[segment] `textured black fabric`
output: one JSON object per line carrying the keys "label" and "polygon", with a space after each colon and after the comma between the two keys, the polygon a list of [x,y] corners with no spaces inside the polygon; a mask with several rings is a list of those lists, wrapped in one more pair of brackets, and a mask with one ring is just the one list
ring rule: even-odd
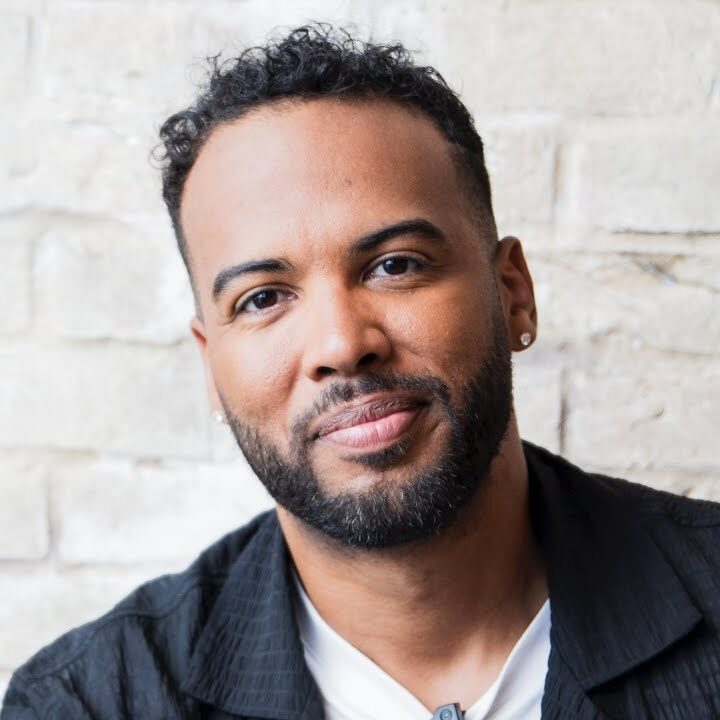
{"label": "textured black fabric", "polygon": [[[546,564],[551,608],[551,648],[542,704],[542,720],[595,719],[709,720],[720,717],[720,505],[656,491],[623,480],[586,473],[556,455],[524,441],[529,471],[531,517]],[[68,633],[38,653],[14,674],[5,698],[0,720],[224,720],[246,718],[315,720],[323,717],[320,696],[306,665],[293,614],[289,557],[275,512],[264,513],[210,547],[183,573],[161,577],[142,586],[104,617]]]}

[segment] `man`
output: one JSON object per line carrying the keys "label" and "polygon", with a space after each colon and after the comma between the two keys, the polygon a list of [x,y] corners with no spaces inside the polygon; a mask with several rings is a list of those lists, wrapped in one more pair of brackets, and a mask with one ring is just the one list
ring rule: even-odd
{"label": "man", "polygon": [[279,505],[208,549],[185,573],[152,580],[102,618],[71,632],[39,653],[14,675],[1,720],[153,718],[470,718],[720,718],[720,507],[585,472],[520,437],[512,405],[511,352],[525,350],[538,336],[532,281],[518,239],[497,237],[482,146],[468,112],[433,69],[415,66],[403,48],[358,43],[322,25],[299,29],[224,66],[217,66],[197,104],[164,124],[164,195],[197,301],[192,330],[203,355],[214,412],[232,428],[241,450]]}

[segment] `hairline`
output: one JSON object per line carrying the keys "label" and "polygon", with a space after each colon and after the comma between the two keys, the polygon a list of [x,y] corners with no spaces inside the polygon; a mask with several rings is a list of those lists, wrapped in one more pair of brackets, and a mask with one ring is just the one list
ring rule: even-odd
{"label": "hairline", "polygon": [[[355,93],[340,94],[299,94],[268,99],[246,108],[231,117],[218,119],[208,125],[207,129],[198,145],[193,162],[185,174],[177,205],[177,219],[174,229],[177,241],[181,249],[194,298],[197,316],[201,318],[200,304],[194,277],[193,261],[181,221],[182,204],[188,179],[206,144],[217,130],[240,121],[249,116],[269,111],[283,113],[284,109],[308,102],[328,100],[361,105],[375,102],[390,103],[408,110],[411,114],[427,119],[434,126],[448,146],[451,160],[459,177],[459,184],[474,224],[484,233],[489,233],[492,239],[485,243],[489,248],[494,246],[498,239],[497,229],[490,197],[483,197],[483,193],[478,189],[479,180],[470,164],[468,156],[471,150],[463,145],[452,141],[437,120],[429,113],[411,102],[382,94],[374,94],[369,90]],[[483,166],[487,169],[483,158]]]}

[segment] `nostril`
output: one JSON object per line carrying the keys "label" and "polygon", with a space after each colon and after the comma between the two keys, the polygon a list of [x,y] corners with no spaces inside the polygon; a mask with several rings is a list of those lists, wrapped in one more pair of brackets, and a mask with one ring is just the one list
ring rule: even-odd
{"label": "nostril", "polygon": [[358,367],[364,367],[372,364],[379,360],[379,356],[375,353],[368,353],[361,358],[358,363]]}
{"label": "nostril", "polygon": [[322,378],[332,375],[336,372],[333,368],[326,366],[321,366],[317,368],[317,375]]}

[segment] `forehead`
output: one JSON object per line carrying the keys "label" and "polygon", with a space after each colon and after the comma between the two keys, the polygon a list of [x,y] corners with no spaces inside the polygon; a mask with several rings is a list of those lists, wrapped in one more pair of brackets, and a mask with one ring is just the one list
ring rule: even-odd
{"label": "forehead", "polygon": [[418,216],[456,217],[462,206],[460,180],[450,145],[430,118],[393,101],[321,99],[289,102],[263,107],[215,129],[203,147],[187,179],[181,203],[181,221],[199,283],[203,284],[204,267],[211,273],[220,262],[235,262],[253,254],[282,249],[276,243],[318,243],[328,248],[341,238],[363,233],[379,223]]}

